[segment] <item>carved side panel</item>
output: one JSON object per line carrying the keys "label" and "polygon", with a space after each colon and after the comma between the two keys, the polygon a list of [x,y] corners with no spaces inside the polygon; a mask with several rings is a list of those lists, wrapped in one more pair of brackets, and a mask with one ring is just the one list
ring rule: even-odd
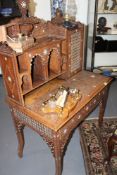
{"label": "carved side panel", "polygon": [[[67,30],[66,41],[66,49],[65,46],[65,42],[63,45],[64,49],[63,50],[64,52],[67,56],[67,63],[68,61],[67,68],[67,72],[64,76],[63,78],[67,78],[82,70],[83,60],[83,25],[79,26],[81,27],[78,26],[78,28],[70,30]],[[65,52],[66,50],[66,54]]]}
{"label": "carved side panel", "polygon": [[12,54],[11,55],[12,51],[13,50],[9,50],[10,52],[8,53],[8,48],[6,48],[6,50],[7,52],[1,55],[1,54],[0,52],[0,56],[2,71],[4,80],[8,96],[14,99],[15,100],[20,102],[23,103],[23,100],[21,94],[21,89],[19,85],[19,81],[17,75],[18,72],[17,67],[15,55],[14,53]]}
{"label": "carved side panel", "polygon": [[82,40],[82,34],[81,30],[77,29],[74,33],[71,34],[69,44],[70,42],[69,47],[69,52],[70,50],[69,54],[70,62],[69,61],[70,69],[70,73],[72,74],[77,72],[81,70],[82,68],[82,60],[83,62],[82,58],[82,54],[81,53],[83,49]]}
{"label": "carved side panel", "polygon": [[72,34],[71,37],[71,43],[70,47],[71,57],[71,69],[70,70],[72,74],[74,72],[81,69],[81,60],[80,51],[81,47],[80,44],[81,46],[80,40],[81,42],[81,33],[80,32],[76,32]]}

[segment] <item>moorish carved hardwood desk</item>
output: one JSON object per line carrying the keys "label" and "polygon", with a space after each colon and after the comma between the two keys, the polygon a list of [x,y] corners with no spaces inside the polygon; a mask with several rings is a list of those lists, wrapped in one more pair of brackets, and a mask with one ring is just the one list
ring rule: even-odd
{"label": "moorish carved hardwood desk", "polygon": [[[72,31],[66,31],[66,29],[58,29],[65,31],[65,36],[61,37],[57,37],[51,35],[51,37],[44,34],[48,25],[47,23],[43,23],[45,28],[43,32],[44,36],[43,38],[39,38],[39,35],[36,33],[38,37],[37,43],[25,49],[20,53],[18,53],[9,47],[7,43],[0,43],[0,60],[2,68],[3,76],[7,92],[7,101],[9,105],[12,115],[14,123],[16,130],[18,141],[18,153],[19,157],[23,157],[24,137],[23,130],[26,125],[35,131],[45,140],[49,147],[55,159],[56,171],[56,175],[61,175],[62,171],[62,161],[66,145],[69,139],[71,134],[96,106],[99,105],[100,109],[99,116],[99,124],[101,125],[107,100],[108,90],[111,80],[110,78],[95,74],[91,72],[85,71],[78,71],[82,69],[81,59],[82,55],[81,49],[82,41],[80,37],[78,31],[83,31],[78,28]],[[45,104],[51,96],[52,97],[61,86],[71,89],[80,90],[81,97],[77,103],[72,108],[65,110],[64,106],[60,111],[60,115],[55,115],[55,113],[43,113],[43,104]],[[66,37],[67,39],[69,35],[70,39],[66,41]],[[51,29],[57,28],[57,26],[55,26]],[[36,23],[37,29],[39,24]],[[74,104],[74,100],[70,105]],[[81,44],[79,46],[79,39]],[[68,42],[72,42],[69,45]],[[79,48],[74,48],[77,46]],[[72,51],[69,53],[67,52]]]}

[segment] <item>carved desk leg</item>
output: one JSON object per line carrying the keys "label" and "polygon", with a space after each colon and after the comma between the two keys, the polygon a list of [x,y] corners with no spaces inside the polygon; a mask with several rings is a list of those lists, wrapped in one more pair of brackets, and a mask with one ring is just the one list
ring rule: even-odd
{"label": "carved desk leg", "polygon": [[106,106],[108,94],[108,87],[107,90],[106,88],[104,92],[103,90],[104,95],[103,93],[103,98],[101,100],[99,104],[100,111],[99,112],[99,126],[101,127],[103,122],[103,118]]}
{"label": "carved desk leg", "polygon": [[23,132],[24,128],[24,124],[23,124],[19,121],[15,119],[13,114],[12,112],[14,124],[16,131],[18,142],[18,155],[20,158],[23,157],[23,150],[25,142],[24,137],[24,130]]}
{"label": "carved desk leg", "polygon": [[71,135],[73,132],[73,127],[74,129],[73,124],[69,129],[66,125],[66,128],[62,128],[61,130],[56,133],[55,132],[54,138],[53,153],[55,160],[56,170],[56,174],[54,175],[62,175],[63,165],[63,159],[66,149],[67,144],[68,144],[71,137]]}
{"label": "carved desk leg", "polygon": [[63,164],[62,166],[63,162],[63,156],[60,142],[59,138],[56,137],[54,141],[54,154],[55,162],[56,170],[56,174],[54,175],[61,175],[62,174],[62,170]]}
{"label": "carved desk leg", "polygon": [[60,152],[58,149],[55,155],[55,162],[56,170],[56,174],[54,175],[61,175],[62,173],[62,166],[63,168],[62,164],[63,160],[63,157],[61,157]]}

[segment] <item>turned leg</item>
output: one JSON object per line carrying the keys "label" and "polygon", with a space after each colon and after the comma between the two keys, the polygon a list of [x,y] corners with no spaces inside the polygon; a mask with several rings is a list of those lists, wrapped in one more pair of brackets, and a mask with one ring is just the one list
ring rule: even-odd
{"label": "turned leg", "polygon": [[55,165],[56,171],[55,175],[61,175],[62,174],[63,164],[63,153],[64,147],[65,146],[61,147],[61,143],[59,139],[60,138],[55,138],[54,143],[53,150],[55,161]]}
{"label": "turned leg", "polygon": [[18,144],[18,155],[20,158],[23,157],[23,150],[25,142],[24,139],[24,134],[22,126],[20,128],[19,127],[17,132]]}
{"label": "turned leg", "polygon": [[55,158],[55,162],[56,170],[56,174],[54,175],[61,175],[62,173],[62,169],[63,165],[62,167],[63,159],[60,154],[59,151],[57,154],[56,152]]}
{"label": "turned leg", "polygon": [[99,126],[102,126],[104,113],[105,112],[106,102],[102,99],[100,103],[99,104],[99,111],[100,109],[99,114]]}
{"label": "turned leg", "polygon": [[108,90],[107,90],[104,96],[101,100],[99,104],[99,126],[102,126],[104,113],[105,111],[107,100],[108,94]]}
{"label": "turned leg", "polygon": [[24,138],[24,134],[23,129],[24,129],[24,125],[18,121],[15,121],[14,119],[14,123],[15,125],[16,131],[18,142],[18,155],[20,158],[23,157],[23,150],[25,142]]}

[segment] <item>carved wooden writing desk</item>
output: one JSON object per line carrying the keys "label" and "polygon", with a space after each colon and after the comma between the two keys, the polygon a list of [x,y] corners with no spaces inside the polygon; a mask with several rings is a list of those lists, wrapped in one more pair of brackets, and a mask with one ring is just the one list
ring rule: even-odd
{"label": "carved wooden writing desk", "polygon": [[[0,43],[0,59],[3,75],[4,80],[7,92],[7,101],[11,110],[12,115],[14,123],[16,130],[18,141],[18,154],[21,158],[23,154],[24,141],[24,137],[23,130],[26,125],[31,128],[39,134],[46,142],[50,148],[53,155],[55,159],[56,171],[56,175],[61,175],[62,171],[62,161],[66,144],[69,139],[71,134],[78,126],[98,104],[100,106],[99,119],[100,126],[102,122],[107,98],[108,90],[111,80],[110,78],[99,75],[86,71],[78,71],[82,69],[82,54],[83,50],[82,27],[69,31],[68,31],[62,27],[57,27],[56,24],[47,23],[39,24],[36,23],[33,33],[37,36],[38,42],[30,47],[25,50],[21,53],[17,53],[9,47],[7,43]],[[43,102],[47,101],[49,98],[60,86],[64,86],[70,88],[79,89],[82,97],[74,107],[73,109],[69,111],[68,115],[62,115],[61,117],[57,117],[50,115],[44,115],[41,110]],[[39,34],[38,26],[44,27],[41,35],[45,35],[42,37],[40,37]],[[47,37],[48,29],[48,25],[51,26],[51,36]],[[63,35],[64,30],[64,37],[57,37],[58,33],[55,31],[59,31]],[[39,42],[40,38],[41,39],[41,45]],[[53,30],[54,36],[52,36],[52,32]],[[16,28],[14,29],[16,33],[17,32]],[[12,31],[11,34],[15,34]]]}

